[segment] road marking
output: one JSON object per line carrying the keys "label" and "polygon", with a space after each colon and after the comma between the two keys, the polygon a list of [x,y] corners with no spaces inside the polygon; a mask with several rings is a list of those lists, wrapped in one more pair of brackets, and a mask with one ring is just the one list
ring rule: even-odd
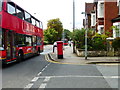
{"label": "road marking", "polygon": [[[51,63],[49,63],[37,74],[38,75],[31,80],[30,84],[27,85],[23,88],[26,89],[27,89],[27,90],[31,88],[34,84],[34,82],[36,82],[40,77],[40,76],[42,73]],[[51,78],[47,77],[46,76],[46,80],[49,80]],[[45,87],[45,84],[44,84],[40,87]]]}
{"label": "road marking", "polygon": [[45,88],[47,84],[46,83],[42,83],[39,88]]}
{"label": "road marking", "polygon": [[47,78],[45,77],[54,78],[62,78],[67,77],[69,78],[74,77],[72,78],[76,77],[81,78],[79,77],[83,78],[87,78],[85,77],[92,78],[120,78],[120,76],[85,76],[73,75],[69,75],[65,76],[41,76],[38,78]]}
{"label": "road marking", "polygon": [[31,84],[26,85],[24,89],[28,89],[27,90],[31,88],[33,85],[33,83],[29,83]]}
{"label": "road marking", "polygon": [[51,77],[48,76],[47,78],[46,76],[43,82],[39,87],[40,88],[44,88],[48,85],[47,84],[49,81]]}
{"label": "road marking", "polygon": [[51,77],[46,77],[43,82],[48,82],[49,81]]}
{"label": "road marking", "polygon": [[40,76],[42,73],[43,72],[40,72],[36,75]]}
{"label": "road marking", "polygon": [[34,82],[38,80],[39,78],[40,77],[35,77],[30,81],[33,82]]}

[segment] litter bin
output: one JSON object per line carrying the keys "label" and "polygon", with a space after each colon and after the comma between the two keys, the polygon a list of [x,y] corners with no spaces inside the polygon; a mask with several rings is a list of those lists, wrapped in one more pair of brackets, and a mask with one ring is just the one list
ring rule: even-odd
{"label": "litter bin", "polygon": [[58,59],[63,59],[63,42],[61,41],[57,41],[57,53]]}

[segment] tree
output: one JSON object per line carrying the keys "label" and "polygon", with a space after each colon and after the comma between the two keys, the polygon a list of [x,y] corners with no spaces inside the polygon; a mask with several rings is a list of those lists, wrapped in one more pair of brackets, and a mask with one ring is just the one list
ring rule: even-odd
{"label": "tree", "polygon": [[75,42],[77,48],[84,48],[85,35],[85,30],[84,29],[80,30],[81,29],[75,29],[73,33],[72,38]]}
{"label": "tree", "polygon": [[72,39],[71,38],[71,34],[72,34],[68,29],[64,29],[64,37],[68,40]]}
{"label": "tree", "polygon": [[47,41],[49,42],[47,43],[54,43],[56,40],[55,36],[56,38],[58,33],[54,28],[52,28],[44,30],[44,40]]}
{"label": "tree", "polygon": [[55,33],[57,34],[57,40],[61,40],[62,38],[63,27],[62,23],[59,18],[55,18],[57,19],[52,19],[48,21],[47,25],[47,29],[53,29],[59,33]]}

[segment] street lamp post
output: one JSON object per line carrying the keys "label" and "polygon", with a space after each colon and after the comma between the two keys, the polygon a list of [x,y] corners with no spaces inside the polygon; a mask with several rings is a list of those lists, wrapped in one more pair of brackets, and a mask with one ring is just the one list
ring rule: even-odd
{"label": "street lamp post", "polygon": [[85,60],[87,60],[87,29],[86,27],[85,36]]}
{"label": "street lamp post", "polygon": [[[75,29],[75,0],[73,0],[73,33]],[[75,41],[73,39],[73,53],[75,53]]]}
{"label": "street lamp post", "polygon": [[88,24],[88,20],[87,13],[86,12],[82,12],[82,14],[85,14],[85,30],[86,28],[85,35],[85,60],[87,60],[87,36]]}

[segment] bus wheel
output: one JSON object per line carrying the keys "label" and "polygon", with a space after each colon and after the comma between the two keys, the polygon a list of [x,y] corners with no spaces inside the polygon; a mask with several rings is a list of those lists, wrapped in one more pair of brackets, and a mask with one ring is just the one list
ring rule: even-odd
{"label": "bus wheel", "polygon": [[24,56],[22,52],[19,52],[18,55],[18,62],[21,62],[24,58]]}

